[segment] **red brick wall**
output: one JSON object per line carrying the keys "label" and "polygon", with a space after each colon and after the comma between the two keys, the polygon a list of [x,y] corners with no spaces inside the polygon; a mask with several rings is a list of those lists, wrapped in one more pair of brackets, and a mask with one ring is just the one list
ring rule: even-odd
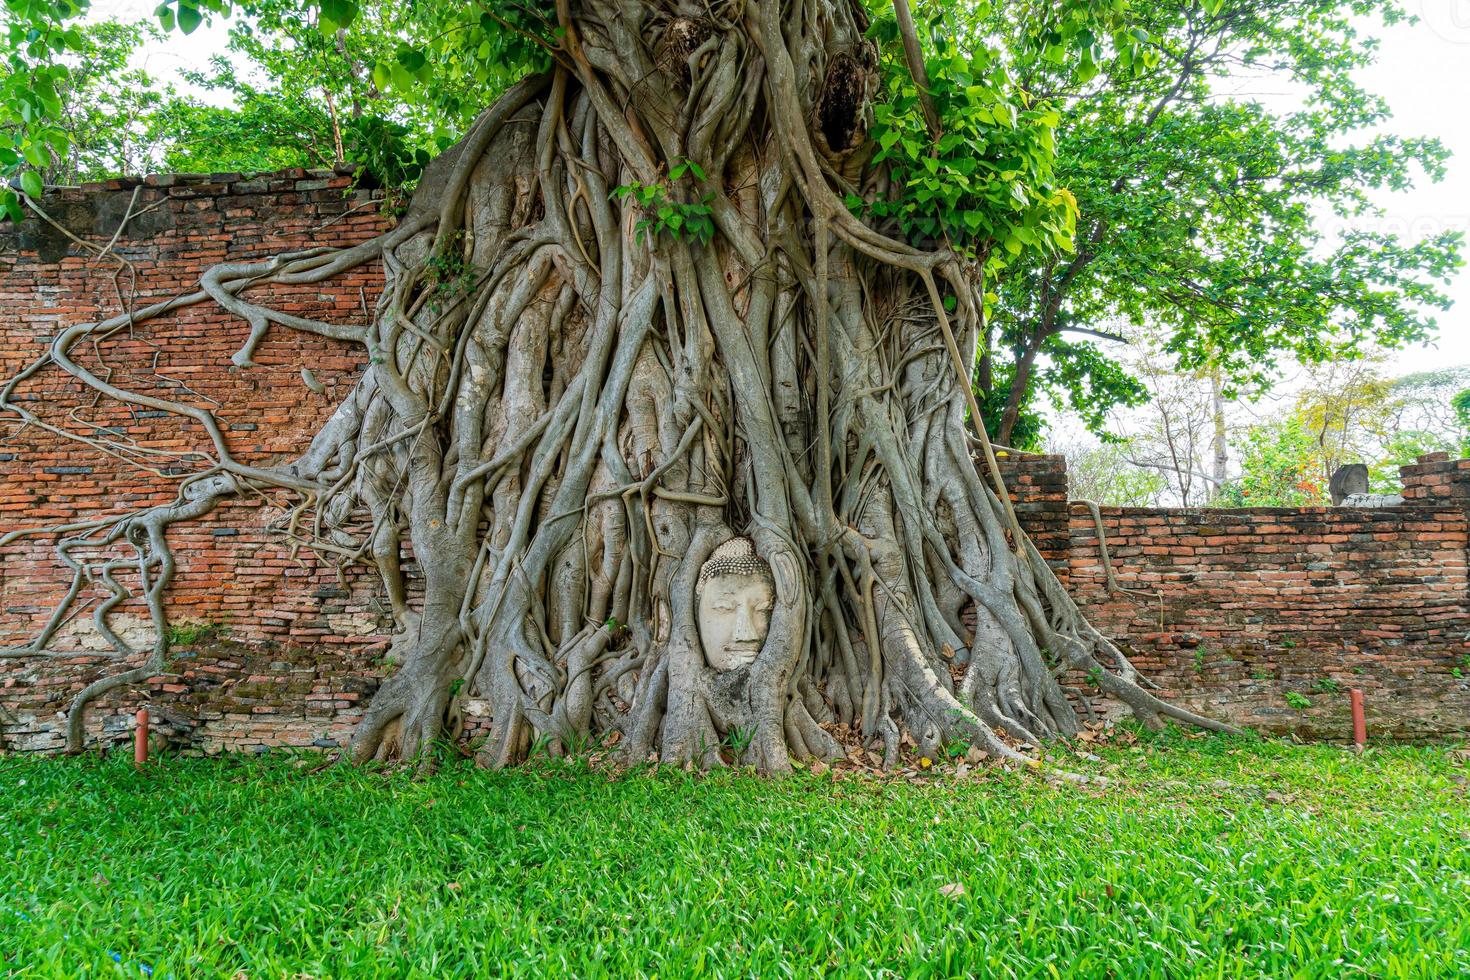
{"label": "red brick wall", "polygon": [[1434,453],[1417,458],[1416,464],[1400,468],[1403,495],[1407,501],[1417,504],[1427,502],[1452,503],[1470,511],[1470,459],[1451,459],[1447,453]]}
{"label": "red brick wall", "polygon": [[[1065,575],[1069,536],[1068,485],[1065,459],[1061,456],[1021,453],[1010,450],[997,450],[997,458],[1017,516],[1040,551],[1060,577]],[[987,486],[991,481],[981,468]]]}
{"label": "red brick wall", "polygon": [[[1058,537],[1054,514],[1066,494],[1064,463],[1059,457],[1016,456],[1002,464],[1016,473],[1017,495],[1030,505],[1020,516],[1092,622],[1123,647],[1137,667],[1180,703],[1263,730],[1341,739],[1349,732],[1348,689],[1363,688],[1371,732],[1421,739],[1470,731],[1470,508],[1470,461],[1428,456],[1402,471],[1408,505],[1396,508],[1100,509],[1118,586],[1131,591],[1108,594],[1093,516],[1083,504],[1070,504],[1066,537]],[[1302,709],[1287,702],[1288,691],[1310,699]],[[1027,486],[1044,490],[1044,500],[1028,499]]]}
{"label": "red brick wall", "polygon": [[[84,240],[104,247],[132,207],[110,257],[98,258],[38,218],[0,230],[0,375],[8,378],[40,354],[61,328],[117,314],[125,296],[138,306],[196,288],[200,273],[219,262],[364,241],[389,226],[375,193],[332,171],[297,171],[261,176],[230,174],[114,182],[50,194],[42,205],[53,219]],[[210,744],[235,746],[285,740],[305,745],[342,725],[322,721],[321,704],[352,712],[363,691],[350,678],[367,673],[382,644],[380,607],[373,578],[355,571],[344,580],[307,554],[294,556],[261,528],[280,502],[252,499],[229,503],[196,525],[180,527],[169,535],[179,564],[169,612],[174,621],[224,624],[234,639],[275,641],[282,649],[238,650],[211,663],[180,661],[181,677],[154,680],[155,703],[185,705],[211,728]],[[102,362],[86,343],[73,350],[88,367],[110,366],[114,382],[137,391],[213,408],[237,460],[272,464],[298,454],[360,374],[366,358],[361,347],[274,327],[254,354],[257,366],[242,370],[229,363],[249,332],[244,323],[208,302],[119,334],[102,345]],[[166,476],[151,475],[105,454],[0,415],[0,533],[171,500],[179,475],[201,469],[198,459],[152,456]],[[192,423],[103,401],[54,366],[21,386],[16,397],[45,420],[75,430],[98,425],[146,450],[182,453],[206,448],[209,442]],[[56,745],[55,714],[84,683],[120,667],[117,660],[94,654],[63,659],[0,659],[0,724],[15,744]],[[0,647],[22,645],[41,628],[69,579],[49,537],[24,537],[0,548]],[[381,288],[382,270],[376,263],[313,287],[261,287],[245,294],[294,313],[339,322],[364,322]],[[98,651],[106,647],[89,628],[90,607],[52,645],[64,650]],[[91,712],[94,731],[114,724],[144,692],[132,692]],[[120,620],[141,641],[146,611],[137,599],[120,608]],[[213,709],[167,688],[182,681],[213,698]],[[327,392],[314,395],[302,382],[301,367],[308,364]],[[307,661],[290,645],[344,648]],[[304,665],[313,665],[312,690],[302,692]]]}
{"label": "red brick wall", "polygon": [[[1470,673],[1470,580],[1466,579],[1470,462],[1430,456],[1403,471],[1408,506],[1392,510],[1104,510],[1103,515],[1120,585],[1165,598],[1106,594],[1091,516],[1068,501],[1063,459],[1012,453],[1002,459],[1019,513],[1040,548],[1098,625],[1174,698],[1246,724],[1336,738],[1347,732],[1345,688],[1365,688],[1372,729],[1417,738],[1470,729]],[[346,734],[381,675],[383,604],[375,578],[358,570],[343,577],[305,554],[293,556],[263,528],[281,502],[246,499],[170,535],[180,564],[169,613],[175,621],[224,625],[232,642],[183,646],[169,673],[106,699],[89,711],[89,731],[109,741],[125,739],[128,715],[146,702],[176,741],[207,750],[331,744]],[[121,183],[50,195],[43,206],[83,240],[105,245],[133,210],[112,252],[128,264],[89,254],[40,220],[0,232],[0,375],[14,375],[63,327],[118,312],[122,293],[140,303],[190,290],[208,265],[320,245],[345,246],[361,241],[388,226],[370,191],[353,190],[343,174],[298,171],[279,175],[166,178],[141,187]],[[114,378],[138,390],[215,407],[238,459],[271,463],[298,453],[361,372],[364,354],[354,346],[275,328],[256,353],[257,367],[234,370],[228,360],[246,337],[245,325],[212,305],[202,305],[114,337],[102,349]],[[0,418],[0,537],[13,530],[170,499],[175,484],[78,444]],[[61,741],[59,713],[82,684],[125,666],[104,654],[83,613],[54,647],[91,650],[60,658],[0,658],[0,736],[14,748],[55,749]],[[53,367],[19,389],[37,414],[74,429],[86,423],[118,431],[144,449],[188,452],[206,442],[176,420],[94,401],[89,392]],[[25,537],[0,547],[0,646],[21,644],[39,629],[68,579],[47,538]],[[375,265],[317,286],[258,291],[278,307],[338,322],[362,322],[382,285]],[[159,457],[159,469],[191,473],[199,461]],[[303,363],[328,387],[320,396],[301,383]],[[1287,691],[1311,698],[1305,711],[1286,703]],[[143,610],[136,602],[122,611],[141,625]]]}

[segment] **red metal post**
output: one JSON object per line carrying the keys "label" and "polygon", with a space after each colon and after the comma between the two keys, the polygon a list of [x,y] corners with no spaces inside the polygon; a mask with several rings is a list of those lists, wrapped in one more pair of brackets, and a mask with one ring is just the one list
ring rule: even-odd
{"label": "red metal post", "polygon": [[141,708],[136,715],[136,723],[134,743],[134,757],[135,765],[142,767],[148,760],[149,714],[147,708]]}
{"label": "red metal post", "polygon": [[1354,744],[1360,748],[1366,744],[1366,725],[1364,707],[1364,695],[1362,689],[1352,689],[1350,693]]}

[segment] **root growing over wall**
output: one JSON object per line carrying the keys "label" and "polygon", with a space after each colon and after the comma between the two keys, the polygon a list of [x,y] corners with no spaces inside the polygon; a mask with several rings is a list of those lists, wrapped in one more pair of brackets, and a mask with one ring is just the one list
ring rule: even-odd
{"label": "root growing over wall", "polygon": [[[88,587],[106,591],[92,618],[121,656],[139,655],[107,627],[110,611],[140,582],[159,635],[143,666],[94,683],[71,705],[69,746],[80,749],[84,706],[97,695],[160,670],[169,654],[164,600],[174,569],[166,532],[242,492],[287,491],[298,501],[284,534],[376,567],[393,606],[396,671],[380,688],[353,737],[352,758],[413,758],[455,724],[466,696],[490,700],[494,731],[479,753],[488,765],[514,764],[538,744],[563,752],[614,732],[625,758],[717,766],[731,744],[766,772],[843,753],[830,730],[846,724],[894,757],[906,737],[929,755],[956,741],[1017,758],[999,733],[1032,742],[1077,731],[1077,711],[1060,678],[1079,671],[1151,725],[1167,718],[1226,729],[1150,695],[1122,653],[1087,623],[1016,523],[982,434],[966,378],[980,331],[974,270],[952,252],[918,250],[864,225],[845,208],[839,188],[888,194],[863,129],[877,65],[859,5],[808,0],[699,6],[597,0],[561,11],[565,38],[556,68],[510,88],[430,170],[395,230],[355,248],[219,265],[195,293],[61,333],[45,356],[0,390],[0,409],[47,426],[11,395],[38,371],[62,369],[110,398],[188,418],[208,442],[212,466],[184,483],[175,502],[110,520],[52,529],[74,580],[42,635],[8,656],[38,656]],[[74,346],[198,302],[216,302],[248,324],[240,366],[268,330],[305,330],[365,345],[371,366],[294,463],[266,469],[239,464],[210,412],[117,387],[71,358]],[[710,551],[735,534],[747,534],[772,570],[776,598],[762,651],[750,667],[716,673],[705,663],[696,626],[693,585]],[[317,282],[380,258],[388,279],[370,327],[347,328],[275,311],[255,297],[271,284]],[[709,242],[663,227],[619,186],[658,187],[666,202],[709,205],[715,230]],[[423,597],[410,601],[401,571],[409,543],[422,571]],[[83,561],[100,548],[123,557]]]}

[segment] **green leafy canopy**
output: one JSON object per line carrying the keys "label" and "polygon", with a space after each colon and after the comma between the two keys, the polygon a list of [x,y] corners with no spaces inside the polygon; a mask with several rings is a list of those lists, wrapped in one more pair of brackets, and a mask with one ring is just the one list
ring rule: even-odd
{"label": "green leafy canopy", "polygon": [[[1047,255],[1070,252],[1074,247],[1076,200],[1056,179],[1057,129],[1063,119],[1054,101],[1033,91],[1025,79],[1028,64],[1044,61],[1082,81],[1094,74],[1107,54],[1098,37],[1113,31],[1113,52],[1127,52],[1131,63],[1147,64],[1146,34],[1129,27],[1127,3],[992,4],[987,0],[963,4],[925,3],[918,8],[927,29],[927,92],[921,93],[905,59],[896,17],[890,4],[875,2],[869,35],[880,47],[883,92],[874,108],[870,135],[879,147],[874,162],[887,164],[899,195],[867,202],[855,194],[847,198],[851,210],[894,222],[902,233],[916,241],[945,239],[960,251],[984,256],[993,271],[1024,253]],[[939,132],[931,133],[922,107],[927,94],[938,116]]]}
{"label": "green leafy canopy", "polygon": [[60,91],[68,71],[58,58],[65,53],[83,50],[86,43],[80,30],[69,24],[86,10],[85,0],[5,0],[0,22],[5,41],[5,70],[0,80],[0,160],[0,170],[11,184],[0,189],[0,208],[9,219],[18,221],[25,215],[17,191],[36,198],[44,191],[40,170],[52,165],[53,155],[66,152],[68,136],[58,122],[63,113]]}
{"label": "green leafy canopy", "polygon": [[1131,342],[1144,328],[1166,332],[1168,350],[1179,370],[1220,369],[1229,390],[1269,384],[1283,361],[1315,362],[1418,342],[1433,336],[1435,311],[1449,307],[1441,286],[1460,268],[1461,236],[1449,232],[1415,240],[1376,229],[1375,193],[1442,177],[1447,152],[1437,140],[1382,133],[1391,113],[1384,100],[1359,86],[1355,75],[1374,60],[1377,43],[1364,32],[1404,16],[1395,0],[1156,0],[1131,12],[1149,62],[1124,47],[1094,75],[1055,70],[1046,59],[1024,59],[1026,89],[1046,93],[1061,113],[1052,181],[1074,193],[1078,207],[1076,249],[1018,256],[995,281],[993,364],[981,366],[981,375],[1009,379],[1010,426],[1039,389],[1088,408],[1083,417],[1095,430],[1112,406],[1131,404],[1139,392],[1103,343]]}
{"label": "green leafy canopy", "polygon": [[[1049,391],[1100,431],[1112,408],[1139,403],[1144,389],[1100,342],[1128,341],[1140,328],[1161,329],[1178,368],[1218,370],[1232,391],[1269,383],[1281,360],[1321,361],[1420,341],[1433,334],[1433,312],[1449,304],[1440,286],[1462,265],[1457,233],[1416,240],[1361,227],[1374,214],[1373,193],[1441,177],[1447,153],[1437,140],[1381,134],[1389,106],[1354,80],[1375,54],[1367,26],[1404,17],[1397,0],[1048,0],[915,4],[928,88],[921,92],[906,60],[892,6],[871,0],[869,35],[879,50],[880,79],[865,150],[888,169],[890,194],[848,193],[848,207],[885,230],[921,244],[943,243],[978,263],[987,322],[974,381],[996,437],[1019,446],[1039,438],[1038,395]],[[191,80],[232,96],[233,109],[202,106],[163,93],[147,108],[149,160],[166,169],[263,169],[355,159],[396,184],[411,184],[415,174],[512,80],[548,64],[560,41],[550,0],[428,5],[414,0],[166,0],[155,11],[163,28],[189,33],[210,17],[231,17],[230,47],[270,80],[262,86],[223,61]],[[9,181],[0,208],[19,219],[20,193],[37,194],[55,173],[93,173],[104,164],[62,165],[63,158],[117,159],[98,127],[62,125],[90,39],[71,24],[85,11],[84,0],[50,3],[4,0],[10,74],[0,84],[0,165]],[[645,232],[709,238],[708,203],[675,178],[665,186],[624,189],[646,212]],[[1253,80],[1292,87],[1302,98],[1288,109],[1242,94]],[[1322,230],[1326,214],[1353,228],[1333,238]]]}

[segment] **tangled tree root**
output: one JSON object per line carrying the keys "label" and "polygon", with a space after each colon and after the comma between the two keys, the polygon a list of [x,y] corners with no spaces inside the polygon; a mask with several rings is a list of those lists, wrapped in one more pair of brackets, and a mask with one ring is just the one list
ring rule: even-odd
{"label": "tangled tree root", "polygon": [[[747,762],[776,773],[796,758],[835,758],[843,751],[828,729],[848,725],[893,756],[906,737],[929,755],[956,741],[1017,759],[1001,732],[1029,742],[1076,733],[1079,720],[1061,678],[1082,673],[1152,726],[1166,719],[1230,730],[1148,694],[1121,652],[1087,623],[1017,524],[982,432],[967,435],[966,412],[979,419],[966,378],[980,331],[973,270],[950,251],[920,251],[861,224],[843,205],[834,185],[884,193],[862,129],[876,66],[859,5],[820,1],[717,3],[691,18],[661,4],[590,2],[562,12],[565,64],[509,89],[430,170],[396,229],[357,248],[222,265],[204,275],[199,292],[60,333],[46,355],[0,390],[0,408],[57,432],[11,397],[20,382],[57,367],[111,398],[190,419],[208,439],[210,467],[185,483],[174,502],[120,518],[53,528],[73,582],[41,636],[8,656],[39,656],[89,584],[107,591],[92,619],[121,656],[137,655],[107,626],[111,610],[129,594],[117,576],[137,575],[159,636],[144,665],[89,686],[72,703],[68,743],[79,749],[87,700],[159,669],[168,655],[165,596],[174,568],[165,533],[242,491],[286,491],[298,499],[283,534],[377,568],[393,609],[398,668],[372,700],[352,740],[352,759],[414,758],[452,724],[468,695],[489,700],[493,725],[480,759],[497,767],[523,759],[535,743],[560,753],[615,731],[624,757],[717,766],[736,744]],[[248,323],[240,366],[269,329],[303,330],[364,344],[372,365],[293,464],[262,469],[237,463],[211,412],[117,387],[71,358],[75,344],[209,300]],[[736,532],[749,535],[772,571],[775,599],[763,648],[751,666],[717,673],[704,662],[697,629],[693,587],[707,555]],[[384,261],[388,282],[366,330],[306,320],[245,297],[264,286],[321,281],[374,258]],[[717,233],[710,244],[638,227],[645,217],[616,187],[658,185],[669,202],[709,200]],[[423,596],[409,597],[401,566],[405,542],[421,560]],[[129,557],[83,563],[76,552],[127,546]],[[994,487],[980,478],[971,452],[984,448]]]}

